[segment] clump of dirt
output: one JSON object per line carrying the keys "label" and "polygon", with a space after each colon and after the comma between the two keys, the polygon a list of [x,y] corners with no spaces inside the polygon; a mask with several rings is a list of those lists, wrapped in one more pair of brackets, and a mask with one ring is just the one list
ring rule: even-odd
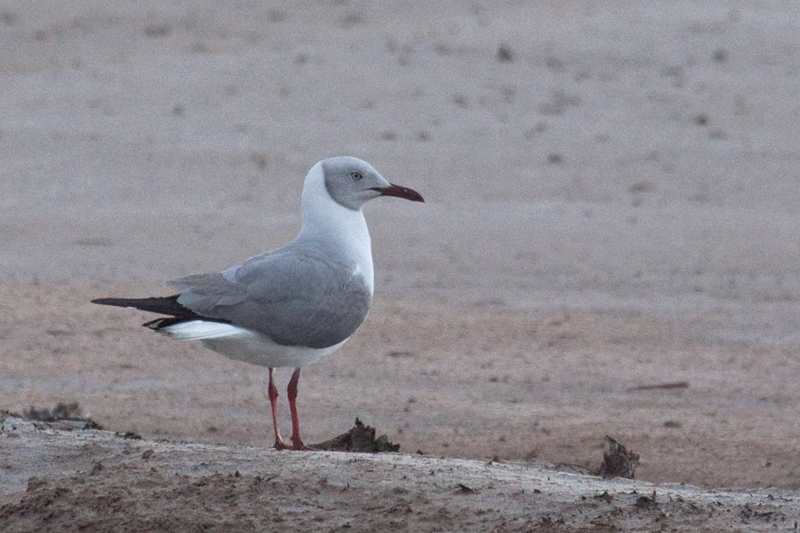
{"label": "clump of dirt", "polygon": [[687,389],[689,388],[689,384],[686,380],[677,382],[643,385],[628,388],[627,390],[630,392],[638,391],[657,390]]}
{"label": "clump of dirt", "polygon": [[123,432],[125,433],[117,432],[116,431],[115,436],[125,439],[136,440],[142,440],[142,436],[137,433],[130,431]]}
{"label": "clump of dirt", "polygon": [[629,452],[626,447],[610,436],[606,436],[605,438],[609,446],[609,451],[603,454],[604,460],[596,474],[606,479],[618,477],[634,479],[635,470],[639,463],[640,458],[639,454],[633,452]]}
{"label": "clump of dirt", "polygon": [[391,452],[396,452],[400,450],[400,445],[391,443],[386,435],[382,435],[375,439],[376,431],[373,427],[364,425],[358,418],[356,418],[354,427],[344,434],[312,446],[321,450],[334,451],[372,453]]}
{"label": "clump of dirt", "polygon": [[[77,402],[68,403],[60,402],[51,410],[47,408],[36,409],[33,405],[23,411],[23,418],[35,422],[45,423],[49,425],[48,427],[56,427],[59,429],[95,429],[102,430],[103,427],[88,417],[84,417],[81,408]],[[56,426],[52,426],[51,423],[56,423]],[[13,416],[12,412],[8,414]]]}

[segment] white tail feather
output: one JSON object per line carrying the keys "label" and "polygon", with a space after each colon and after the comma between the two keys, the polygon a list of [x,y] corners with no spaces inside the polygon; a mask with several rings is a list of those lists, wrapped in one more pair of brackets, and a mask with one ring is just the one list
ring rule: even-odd
{"label": "white tail feather", "polygon": [[245,329],[225,323],[196,320],[176,324],[160,329],[159,332],[165,333],[172,338],[178,340],[200,340],[252,336],[253,333]]}

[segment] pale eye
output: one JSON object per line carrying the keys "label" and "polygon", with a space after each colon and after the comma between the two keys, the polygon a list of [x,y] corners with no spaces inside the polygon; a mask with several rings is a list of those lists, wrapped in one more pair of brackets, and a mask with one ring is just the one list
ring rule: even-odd
{"label": "pale eye", "polygon": [[350,173],[350,177],[355,181],[361,180],[363,177],[363,175],[359,172],[355,171]]}

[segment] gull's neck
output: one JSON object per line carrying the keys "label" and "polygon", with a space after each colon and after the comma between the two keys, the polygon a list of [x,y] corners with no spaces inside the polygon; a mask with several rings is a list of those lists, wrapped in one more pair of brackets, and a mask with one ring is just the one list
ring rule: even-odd
{"label": "gull's neck", "polygon": [[317,164],[311,170],[307,176],[302,195],[302,227],[294,242],[315,246],[333,255],[342,261],[354,263],[356,270],[362,274],[371,292],[374,284],[374,275],[371,250],[371,241],[366,222],[362,212],[345,207],[332,199],[325,188],[323,171],[321,165]]}

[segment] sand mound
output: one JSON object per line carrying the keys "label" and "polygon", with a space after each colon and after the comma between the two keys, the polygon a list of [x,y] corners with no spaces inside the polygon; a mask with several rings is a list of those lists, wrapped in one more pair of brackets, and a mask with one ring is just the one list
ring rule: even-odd
{"label": "sand mound", "polygon": [[500,463],[392,453],[376,454],[332,452],[279,452],[262,448],[190,444],[127,438],[107,431],[75,429],[66,425],[30,422],[19,418],[6,418],[0,431],[0,450],[2,454],[0,524],[6,532],[41,531],[261,531],[269,529],[383,531],[394,529],[472,531],[531,531],[699,529],[706,531],[754,531],[797,528],[800,500],[794,492],[771,490],[702,490],[693,486],[659,485],[622,479],[604,480],[598,477],[560,471],[547,464]]}

